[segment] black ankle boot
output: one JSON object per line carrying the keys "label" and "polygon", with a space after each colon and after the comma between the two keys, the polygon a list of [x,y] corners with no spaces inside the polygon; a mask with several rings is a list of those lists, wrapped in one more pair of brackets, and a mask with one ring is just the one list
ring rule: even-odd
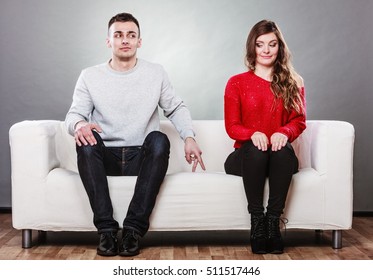
{"label": "black ankle boot", "polygon": [[282,254],[284,250],[284,246],[283,241],[280,230],[280,224],[279,226],[280,220],[281,220],[279,216],[268,214],[266,219],[267,225],[267,253],[278,254]]}
{"label": "black ankle boot", "polygon": [[265,254],[266,252],[266,219],[264,214],[262,213],[252,213],[251,216],[251,230],[250,239],[252,252],[255,254]]}

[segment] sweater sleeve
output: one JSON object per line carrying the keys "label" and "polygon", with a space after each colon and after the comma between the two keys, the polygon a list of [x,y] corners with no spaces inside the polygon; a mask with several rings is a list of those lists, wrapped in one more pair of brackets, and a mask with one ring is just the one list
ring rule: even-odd
{"label": "sweater sleeve", "polygon": [[303,131],[306,127],[306,107],[305,90],[303,86],[300,91],[300,93],[303,104],[302,112],[298,113],[293,109],[290,113],[287,121],[285,125],[279,128],[277,132],[281,133],[287,136],[289,142],[293,142]]}
{"label": "sweater sleeve", "polygon": [[195,134],[193,128],[191,115],[189,110],[183,101],[180,97],[176,96],[173,88],[169,80],[166,72],[162,68],[163,72],[163,77],[161,95],[159,105],[162,109],[165,117],[166,117],[171,121],[178,132],[182,140],[184,140],[189,137],[193,137],[194,139]]}
{"label": "sweater sleeve", "polygon": [[224,113],[225,125],[226,131],[230,138],[239,142],[250,140],[252,135],[255,131],[246,127],[242,124],[242,120],[241,116],[242,114],[241,109],[240,90],[230,78],[227,84],[225,89],[224,102]]}
{"label": "sweater sleeve", "polygon": [[84,69],[79,77],[75,87],[72,104],[67,114],[65,119],[65,123],[69,133],[74,136],[75,125],[79,122],[84,120],[87,121],[89,120],[89,117],[93,109],[93,102],[86,85],[84,81]]}

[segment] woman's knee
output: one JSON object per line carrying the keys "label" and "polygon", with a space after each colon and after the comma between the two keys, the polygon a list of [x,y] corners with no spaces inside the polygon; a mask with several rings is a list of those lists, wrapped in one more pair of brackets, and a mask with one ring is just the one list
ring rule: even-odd
{"label": "woman's knee", "polygon": [[278,157],[283,157],[287,159],[289,159],[289,157],[295,157],[295,153],[293,148],[291,144],[288,142],[287,141],[286,145],[279,150],[278,151],[274,151],[273,150],[272,155]]}
{"label": "woman's knee", "polygon": [[242,155],[243,160],[251,160],[267,161],[268,157],[268,151],[264,151],[257,149],[259,148],[255,146],[252,141],[247,141],[240,147]]}
{"label": "woman's knee", "polygon": [[275,165],[276,163],[281,165],[285,163],[293,168],[293,173],[297,173],[299,165],[298,159],[291,144],[292,143],[287,142],[287,144],[281,149],[272,153],[271,156],[271,160]]}

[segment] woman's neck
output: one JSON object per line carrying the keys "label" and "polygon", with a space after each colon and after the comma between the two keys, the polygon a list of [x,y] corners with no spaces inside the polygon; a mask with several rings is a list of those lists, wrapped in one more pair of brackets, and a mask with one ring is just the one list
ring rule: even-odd
{"label": "woman's neck", "polygon": [[272,81],[273,71],[273,67],[257,67],[256,65],[254,72],[257,76],[261,77],[261,78],[271,82]]}

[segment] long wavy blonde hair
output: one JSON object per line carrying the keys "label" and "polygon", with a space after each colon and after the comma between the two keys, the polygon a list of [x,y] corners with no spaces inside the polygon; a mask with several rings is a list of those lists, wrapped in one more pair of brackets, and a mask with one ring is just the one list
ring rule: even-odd
{"label": "long wavy blonde hair", "polygon": [[277,57],[273,66],[271,89],[276,98],[280,98],[283,100],[284,106],[288,111],[292,109],[296,110],[299,113],[304,112],[304,107],[299,88],[301,85],[297,85],[296,78],[297,74],[294,69],[291,62],[291,55],[283,36],[278,26],[273,21],[263,20],[253,26],[248,36],[246,44],[246,63],[249,69],[254,71],[256,62],[256,41],[259,36],[273,32],[277,36],[279,47]]}

